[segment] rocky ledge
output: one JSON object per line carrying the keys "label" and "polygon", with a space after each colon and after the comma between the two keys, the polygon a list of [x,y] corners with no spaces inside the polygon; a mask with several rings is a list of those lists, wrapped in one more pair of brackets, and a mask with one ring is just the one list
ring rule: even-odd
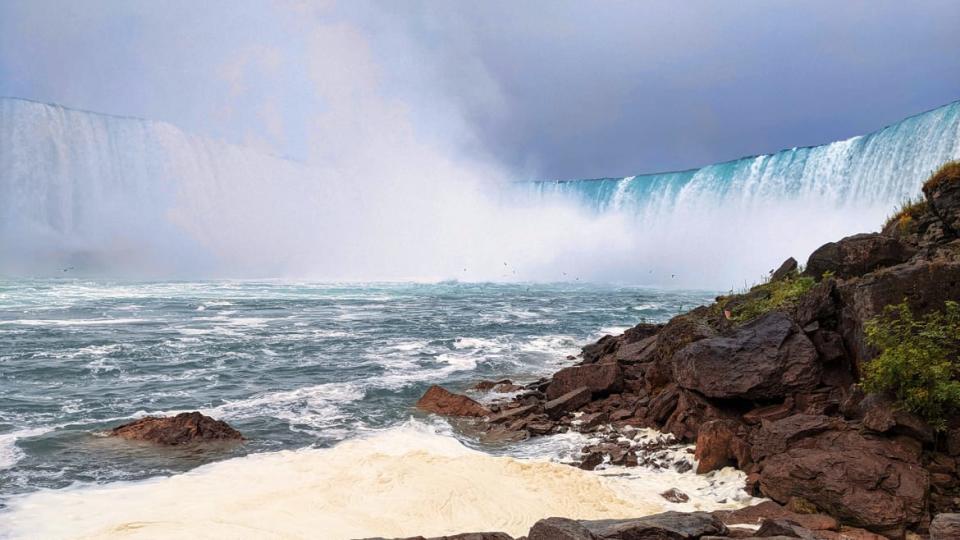
{"label": "rocky ledge", "polygon": [[[864,393],[859,384],[864,366],[879,355],[866,338],[867,322],[883,313],[884,307],[904,302],[918,315],[943,309],[946,301],[960,301],[960,163],[946,167],[924,185],[924,200],[906,208],[878,233],[860,234],[821,246],[810,257],[802,273],[792,258],[771,274],[771,281],[744,293],[718,297],[713,305],[699,307],[662,325],[640,324],[619,336],[607,336],[583,348],[578,363],[525,386],[514,397],[486,406],[443,395],[455,408],[427,410],[447,414],[462,409],[480,418],[484,434],[501,438],[524,438],[573,429],[587,432],[654,428],[695,446],[698,474],[731,465],[747,472],[747,491],[771,499],[780,508],[822,515],[837,525],[820,530],[792,519],[768,515],[752,536],[802,538],[902,538],[929,534],[931,538],[959,538],[956,512],[960,511],[960,417],[954,416],[936,429],[921,418],[898,407],[890,396]],[[539,532],[555,525],[540,522],[528,538],[706,538],[727,535],[723,530],[694,534],[670,532],[657,536],[610,532],[599,525],[562,520],[545,536]],[[585,448],[581,466],[590,469],[610,463],[628,466],[643,463],[649,449],[610,442]],[[777,297],[778,284],[805,286],[787,302]]]}
{"label": "rocky ledge", "polygon": [[158,417],[148,416],[112,429],[110,435],[129,440],[144,441],[169,446],[207,442],[241,441],[244,439],[241,433],[230,426],[225,422],[216,420],[199,412],[182,413],[172,417]]}

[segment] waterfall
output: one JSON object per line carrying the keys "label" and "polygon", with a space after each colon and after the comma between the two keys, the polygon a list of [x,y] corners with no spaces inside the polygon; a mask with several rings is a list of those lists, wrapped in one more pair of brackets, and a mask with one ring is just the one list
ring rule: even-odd
{"label": "waterfall", "polygon": [[821,243],[876,227],[901,201],[918,193],[921,182],[942,162],[960,157],[960,101],[920,114],[870,134],[820,146],[793,149],[711,165],[693,170],[590,180],[520,182],[490,181],[490,169],[466,164],[417,143],[382,158],[369,152],[345,170],[327,170],[189,133],[165,123],[93,113],[19,99],[0,99],[0,275],[60,275],[63,270],[114,277],[283,277],[364,280],[430,279],[563,281],[577,279],[663,286],[724,288],[751,283],[788,255],[803,259]]}

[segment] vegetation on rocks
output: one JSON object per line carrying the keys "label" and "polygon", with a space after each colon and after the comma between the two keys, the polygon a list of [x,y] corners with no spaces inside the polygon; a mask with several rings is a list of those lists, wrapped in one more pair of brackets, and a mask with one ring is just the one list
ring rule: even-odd
{"label": "vegetation on rocks", "polygon": [[915,199],[908,199],[902,202],[899,208],[892,216],[887,219],[884,229],[886,229],[892,225],[895,224],[899,232],[904,233],[908,232],[919,217],[928,211],[928,202],[922,197]]}
{"label": "vegetation on rocks", "polygon": [[936,427],[943,428],[950,413],[960,408],[960,383],[957,379],[960,369],[957,360],[960,349],[960,304],[948,300],[943,311],[935,311],[921,317],[915,315],[906,302],[886,307],[883,313],[866,324],[866,335],[869,343],[882,351],[877,358],[866,364],[863,382],[866,391],[879,393],[888,392],[894,396],[900,406],[923,417]]}
{"label": "vegetation on rocks", "polygon": [[748,321],[774,310],[791,308],[816,283],[813,277],[794,275],[782,280],[771,281],[755,286],[748,293],[722,298],[719,303],[722,309],[730,311],[730,316],[734,321],[741,322]]}
{"label": "vegetation on rocks", "polygon": [[924,183],[923,187],[924,191],[932,190],[947,182],[960,182],[960,160],[955,160],[944,164]]}

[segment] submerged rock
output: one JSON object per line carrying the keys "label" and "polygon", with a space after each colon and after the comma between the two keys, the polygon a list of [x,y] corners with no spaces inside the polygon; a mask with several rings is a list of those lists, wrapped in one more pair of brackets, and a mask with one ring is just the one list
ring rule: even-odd
{"label": "submerged rock", "polygon": [[117,427],[111,430],[110,435],[129,440],[146,441],[169,446],[200,442],[229,441],[243,441],[243,435],[223,421],[219,421],[196,412],[182,413],[172,417],[157,417],[149,416]]}
{"label": "submerged rock", "polygon": [[483,417],[489,415],[490,411],[478,402],[466,396],[450,392],[437,385],[432,385],[425,393],[416,404],[416,408],[441,415],[450,416]]}

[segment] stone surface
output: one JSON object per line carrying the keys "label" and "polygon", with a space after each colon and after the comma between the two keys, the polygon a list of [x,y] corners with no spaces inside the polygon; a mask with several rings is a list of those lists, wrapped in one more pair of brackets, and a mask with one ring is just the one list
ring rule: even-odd
{"label": "stone surface", "polygon": [[660,494],[661,497],[670,502],[677,503],[681,503],[689,501],[689,496],[682,491],[676,488],[672,488]]}
{"label": "stone surface", "polygon": [[696,440],[695,458],[698,462],[697,473],[702,474],[728,466],[737,466],[741,468],[751,461],[749,446],[738,433],[740,426],[736,421],[728,420],[713,420],[702,425]]}
{"label": "stone surface", "polygon": [[792,256],[783,262],[776,270],[771,273],[770,281],[781,281],[793,275],[798,270],[798,262]]}
{"label": "stone surface", "polygon": [[714,512],[728,527],[739,524],[752,525],[759,525],[764,519],[788,519],[810,530],[838,530],[840,524],[833,517],[823,514],[801,514],[793,512],[773,501],[764,501],[764,502],[732,511],[718,511]]}
{"label": "stone surface", "polygon": [[466,396],[450,392],[439,386],[433,384],[416,404],[416,408],[441,415],[450,416],[483,417],[489,415],[490,411],[474,400]]}
{"label": "stone surface", "polygon": [[710,338],[697,341],[678,351],[673,360],[673,376],[679,385],[713,398],[776,399],[793,392],[813,389],[819,381],[821,368],[815,347],[786,314],[772,311],[746,324],[728,336]]}
{"label": "stone surface", "polygon": [[569,392],[549,401],[544,404],[544,411],[552,418],[557,418],[566,413],[574,411],[586,404],[590,402],[592,393],[590,389],[584,385]]}
{"label": "stone surface", "polygon": [[894,536],[901,536],[906,527],[920,523],[924,519],[926,496],[929,482],[928,473],[917,463],[918,455],[889,439],[866,436],[852,430],[842,431],[829,431],[794,442],[786,451],[767,457],[761,475],[761,489],[763,494],[779,502],[787,502],[793,497],[803,497],[825,511],[851,525]]}
{"label": "stone surface", "polygon": [[804,274],[819,279],[827,272],[831,272],[838,278],[848,278],[860,276],[877,269],[906,262],[914,255],[915,250],[898,239],[876,233],[864,233],[847,237],[839,241],[827,243],[813,252],[808,259]]}
{"label": "stone surface", "polygon": [[579,522],[599,539],[626,540],[694,539],[707,535],[723,535],[727,533],[727,528],[720,519],[713,515],[705,512],[693,512],[689,513],[673,512],[668,512],[636,519],[579,521]]}
{"label": "stone surface", "polygon": [[929,182],[923,187],[924,194],[933,212],[949,232],[954,236],[960,235],[960,179],[957,175],[958,168],[955,167],[949,170],[944,170],[939,181]]}
{"label": "stone surface", "polygon": [[575,389],[582,387],[588,387],[595,396],[600,396],[619,391],[622,387],[623,380],[620,366],[614,362],[599,363],[577,366],[562,369],[553,375],[552,380],[546,391],[547,400],[555,399]]}
{"label": "stone surface", "polygon": [[173,417],[157,417],[149,416],[117,427],[111,430],[110,435],[125,439],[151,442],[169,446],[201,442],[234,441],[242,441],[243,437],[241,433],[231,427],[225,422],[216,420],[198,412],[180,413]]}
{"label": "stone surface", "polygon": [[594,540],[597,538],[589,530],[580,523],[574,520],[558,517],[552,517],[537,521],[527,535],[527,540]]}
{"label": "stone surface", "polygon": [[955,540],[960,539],[960,513],[945,513],[935,516],[930,525],[930,540]]}

